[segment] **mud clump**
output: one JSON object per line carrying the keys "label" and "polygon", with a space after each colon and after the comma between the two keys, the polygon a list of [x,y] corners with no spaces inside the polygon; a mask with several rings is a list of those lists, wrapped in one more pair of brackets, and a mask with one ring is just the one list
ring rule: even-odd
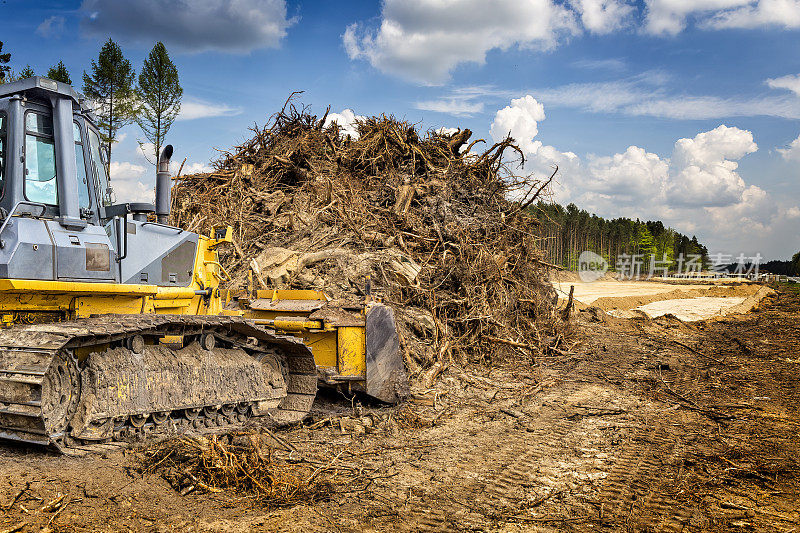
{"label": "mud clump", "polygon": [[369,284],[372,296],[395,308],[406,362],[413,373],[440,363],[486,361],[513,354],[524,358],[539,353],[547,338],[555,337],[562,325],[554,309],[556,299],[537,242],[534,220],[525,208],[547,193],[550,180],[516,174],[524,158],[511,137],[478,152],[483,140],[470,141],[469,129],[450,134],[432,131],[422,134],[410,123],[388,116],[367,117],[356,121],[357,136],[346,135],[337,123],[313,115],[291,98],[280,112],[272,116],[265,127],[253,126],[251,138],[214,161],[212,172],[178,177],[173,190],[172,224],[206,234],[215,226],[232,225],[235,245],[222,252],[222,263],[232,277],[229,288],[246,288],[251,281],[259,288],[321,289],[334,298],[364,298]]}

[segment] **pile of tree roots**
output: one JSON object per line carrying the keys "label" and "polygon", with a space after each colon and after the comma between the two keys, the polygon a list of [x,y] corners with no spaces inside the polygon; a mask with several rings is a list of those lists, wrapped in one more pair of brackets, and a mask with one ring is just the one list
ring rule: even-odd
{"label": "pile of tree roots", "polygon": [[522,153],[510,137],[489,146],[481,139],[470,142],[470,130],[420,132],[411,124],[388,115],[357,120],[357,135],[347,135],[338,124],[314,115],[290,98],[280,112],[272,116],[265,127],[253,126],[251,139],[220,155],[211,172],[177,177],[173,190],[173,224],[206,234],[215,226],[233,225],[235,245],[221,252],[222,263],[231,275],[233,288],[246,288],[251,278],[263,288],[318,289],[337,299],[363,298],[370,284],[371,294],[396,309],[404,354],[411,373],[453,362],[491,361],[507,355],[534,357],[557,339],[562,322],[534,228],[536,223],[527,208],[547,193],[552,176],[541,179],[516,173],[524,161]]}

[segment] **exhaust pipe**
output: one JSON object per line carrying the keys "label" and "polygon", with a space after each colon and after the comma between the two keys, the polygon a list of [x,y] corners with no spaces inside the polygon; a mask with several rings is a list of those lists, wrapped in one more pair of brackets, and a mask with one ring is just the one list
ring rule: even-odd
{"label": "exhaust pipe", "polygon": [[167,224],[171,209],[171,180],[169,168],[170,159],[173,153],[173,149],[172,145],[167,145],[163,149],[158,161],[155,198],[157,222],[161,224]]}

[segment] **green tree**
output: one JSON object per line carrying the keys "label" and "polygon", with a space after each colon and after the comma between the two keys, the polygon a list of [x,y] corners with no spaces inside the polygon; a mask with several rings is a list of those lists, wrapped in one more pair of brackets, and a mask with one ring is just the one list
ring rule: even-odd
{"label": "green tree", "polygon": [[140,106],[140,112],[137,118],[137,122],[143,132],[146,139],[154,145],[153,155],[156,163],[167,133],[180,111],[180,103],[183,91],[180,85],[177,68],[171,60],[162,42],[157,42],[145,61],[139,77],[139,82],[137,90]]}
{"label": "green tree", "polygon": [[24,79],[28,78],[33,77],[36,75],[34,71],[30,65],[26,65],[24,69],[20,71],[17,77],[17,79]]}
{"label": "green tree", "polygon": [[53,80],[71,85],[72,81],[68,71],[62,60],[58,64],[50,68],[47,73],[47,77]]}
{"label": "green tree", "polygon": [[110,38],[102,47],[97,61],[93,60],[91,66],[92,74],[83,73],[84,91],[85,95],[95,102],[95,110],[98,116],[103,139],[108,146],[107,171],[110,176],[111,148],[117,137],[119,130],[126,125],[133,122],[137,114],[137,106],[135,92],[133,85],[135,74],[130,62],[124,57],[118,44]]}
{"label": "green tree", "polygon": [[791,269],[793,275],[796,276],[800,276],[800,252],[798,252],[792,256]]}
{"label": "green tree", "polygon": [[0,41],[0,83],[4,83],[6,76],[10,71],[8,64],[10,62],[11,54],[7,52],[8,53],[2,53],[3,43],[4,42]]}

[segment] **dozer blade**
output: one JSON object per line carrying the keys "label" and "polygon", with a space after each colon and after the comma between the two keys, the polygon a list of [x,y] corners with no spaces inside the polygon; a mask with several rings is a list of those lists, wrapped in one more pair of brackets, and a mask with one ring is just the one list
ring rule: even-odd
{"label": "dozer blade", "polygon": [[383,305],[374,305],[368,310],[366,318],[366,394],[388,403],[395,403],[407,396],[409,386],[404,364],[400,350],[398,333],[396,328],[393,309]]}

